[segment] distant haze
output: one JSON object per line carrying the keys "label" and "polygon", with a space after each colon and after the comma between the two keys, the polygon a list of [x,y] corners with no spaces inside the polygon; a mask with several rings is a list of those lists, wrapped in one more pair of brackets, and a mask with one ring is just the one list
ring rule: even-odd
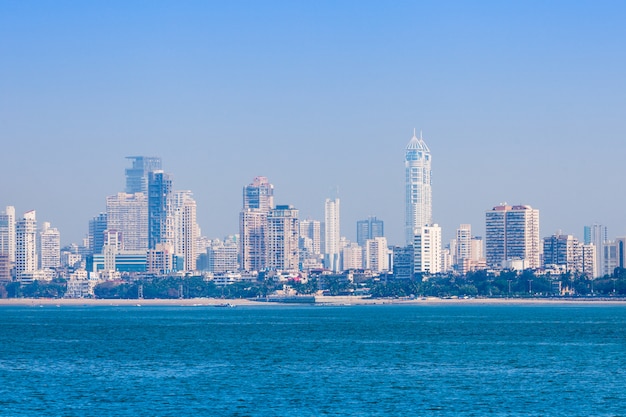
{"label": "distant haze", "polygon": [[484,234],[484,212],[499,203],[528,204],[539,209],[542,237],[559,230],[582,237],[583,225],[597,222],[609,227],[609,238],[626,235],[626,76],[626,2],[368,2],[210,2],[200,1],[14,2],[0,2],[0,136],[2,147],[0,170],[0,209],[14,204],[19,218],[25,210],[36,209],[39,222],[48,221],[60,230],[63,243],[79,242],[87,232],[88,219],[105,210],[105,197],[124,190],[124,169],[129,155],[161,156],[164,170],[174,175],[174,189],[194,191],[203,236],[220,237],[238,232],[238,215],[242,202],[242,187],[261,174],[274,183],[276,204],[293,204],[302,216],[323,220],[324,199],[338,191],[341,202],[341,232],[351,240],[356,240],[356,221],[373,215],[385,221],[385,232],[391,244],[403,244],[404,200],[404,148],[416,127],[433,153],[433,219],[442,226],[446,243],[460,223],[471,223],[475,235]]}

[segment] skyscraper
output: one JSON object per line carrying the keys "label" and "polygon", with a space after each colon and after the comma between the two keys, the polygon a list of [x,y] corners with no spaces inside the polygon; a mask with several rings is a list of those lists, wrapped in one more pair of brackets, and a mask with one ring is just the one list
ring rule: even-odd
{"label": "skyscraper", "polygon": [[[122,247],[124,251],[146,251],[148,248],[148,202],[147,195],[142,193],[129,194],[123,193],[118,193],[117,195],[106,197],[107,221],[107,230],[112,231],[121,232]],[[106,240],[103,238],[103,246]]]}
{"label": "skyscraper", "polygon": [[375,217],[370,216],[368,219],[362,220],[357,221],[357,242],[359,246],[364,247],[366,240],[371,239],[378,237],[384,237],[384,225],[383,221],[378,219]]}
{"label": "skyscraper", "polygon": [[0,253],[8,256],[9,264],[14,264],[16,255],[16,229],[15,208],[12,206],[7,206],[4,212],[0,213]]}
{"label": "skyscraper", "polygon": [[274,208],[273,193],[273,186],[266,177],[260,176],[256,176],[252,183],[243,188],[243,205],[239,220],[240,232],[239,248],[241,260],[241,269],[245,271],[259,271],[266,268],[267,264],[267,229],[268,215],[270,210]]}
{"label": "skyscraper", "polygon": [[607,227],[597,223],[592,225],[584,227],[584,244],[586,245],[591,244],[595,246],[595,261],[594,263],[595,269],[593,273],[594,278],[602,276],[604,273],[603,268],[605,264],[605,253],[604,246],[607,241],[608,243],[608,232]]}
{"label": "skyscraper", "polygon": [[299,223],[298,219],[299,211],[292,206],[288,205],[278,205],[268,213],[267,224],[268,245],[267,249],[268,257],[267,267],[273,269],[285,271],[294,271],[299,269]]}
{"label": "skyscraper", "polygon": [[32,210],[24,213],[23,218],[16,223],[16,276],[18,280],[26,273],[33,273],[38,270],[37,241],[37,231],[36,212]]}
{"label": "skyscraper", "polygon": [[541,248],[539,230],[539,211],[527,205],[510,206],[503,203],[486,212],[486,261],[488,266],[494,268],[505,268],[511,260],[521,261],[524,269],[535,269],[540,267]]}
{"label": "skyscraper", "polygon": [[432,201],[431,178],[431,155],[430,150],[422,138],[421,131],[418,139],[414,130],[414,134],[406,147],[405,154],[405,227],[406,243],[411,245],[416,230],[421,227],[432,224]]}
{"label": "skyscraper", "polygon": [[258,176],[254,178],[252,183],[244,187],[243,194],[243,209],[258,209],[268,213],[274,207],[273,194],[273,185],[268,182],[268,177]]}
{"label": "skyscraper", "polygon": [[155,249],[157,243],[173,244],[173,228],[172,203],[172,180],[170,175],[161,170],[149,172],[148,177],[148,249]]}
{"label": "skyscraper", "polygon": [[326,199],[325,204],[325,221],[324,228],[325,232],[324,236],[325,242],[325,248],[324,259],[325,267],[335,272],[339,271],[340,267],[340,201],[338,197],[334,199]]}
{"label": "skyscraper", "polygon": [[414,271],[416,274],[423,273],[428,273],[432,274],[441,272],[442,267],[441,252],[442,239],[441,234],[441,228],[437,224],[430,226],[423,226],[416,229],[413,242],[414,262]]}
{"label": "skyscraper", "polygon": [[583,272],[583,249],[577,238],[572,235],[555,234],[543,239],[543,261],[545,267],[557,266],[563,268],[565,272]]}
{"label": "skyscraper", "polygon": [[364,247],[364,267],[374,272],[379,273],[389,270],[389,251],[387,245],[387,241],[385,237],[375,237],[375,238],[366,240]]}
{"label": "skyscraper", "polygon": [[132,167],[125,170],[126,178],[126,193],[133,194],[139,192],[144,193],[146,196],[148,193],[148,186],[149,174],[150,172],[163,169],[162,168],[161,158],[156,157],[134,156],[130,156],[126,158],[132,161]]}
{"label": "skyscraper", "polygon": [[104,244],[104,233],[107,228],[107,217],[106,213],[101,213],[89,221],[89,230],[88,234],[89,248],[89,252],[92,254],[98,254],[102,253],[102,249]]}
{"label": "skyscraper", "polygon": [[196,202],[193,198],[191,191],[177,191],[172,194],[173,198],[172,209],[173,215],[174,231],[173,235],[174,239],[173,243],[176,255],[181,256],[184,261],[183,269],[186,271],[194,271],[196,268],[196,240],[199,234],[199,229],[196,220]]}
{"label": "skyscraper", "polygon": [[41,269],[54,269],[60,267],[60,234],[58,229],[51,227],[49,222],[44,222],[39,235],[38,245],[39,265]]}

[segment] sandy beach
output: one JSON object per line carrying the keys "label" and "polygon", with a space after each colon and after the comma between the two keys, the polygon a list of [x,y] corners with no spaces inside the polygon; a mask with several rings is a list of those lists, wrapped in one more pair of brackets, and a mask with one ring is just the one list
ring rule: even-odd
{"label": "sandy beach", "polygon": [[[341,306],[360,305],[509,305],[604,305],[626,305],[626,299],[620,298],[486,298],[471,298],[467,299],[459,298],[444,299],[435,297],[408,299],[378,299],[344,296],[316,296],[315,305]],[[187,306],[191,307],[204,306],[223,306],[228,304],[232,306],[277,306],[314,305],[310,303],[288,303],[259,300],[239,299],[200,298],[192,299],[50,299],[16,298],[12,299],[0,299],[0,306]]]}

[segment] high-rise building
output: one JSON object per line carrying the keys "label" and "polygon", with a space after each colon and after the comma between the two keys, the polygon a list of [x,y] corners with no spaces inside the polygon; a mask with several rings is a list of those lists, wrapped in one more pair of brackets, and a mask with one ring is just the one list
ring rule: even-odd
{"label": "high-rise building", "polygon": [[196,241],[198,237],[198,228],[196,220],[196,204],[191,191],[177,191],[172,194],[172,211],[174,228],[173,239],[173,244],[176,255],[182,257],[184,263],[183,268],[186,271],[192,271],[196,270],[196,260],[197,256],[196,247]]}
{"label": "high-rise building", "polygon": [[442,248],[441,228],[436,224],[429,226],[423,226],[416,229],[413,242],[414,262],[414,273],[418,274],[423,273],[432,274],[441,272],[442,264],[441,254]]}
{"label": "high-rise building", "polygon": [[162,168],[161,158],[156,157],[134,156],[130,156],[126,158],[132,161],[132,167],[125,170],[126,178],[126,193],[131,194],[141,192],[148,196],[148,188],[149,174],[150,172],[163,169]]}
{"label": "high-rise building", "polygon": [[364,248],[364,267],[374,272],[379,273],[389,271],[389,250],[387,246],[387,241],[385,237],[377,237],[375,238],[366,240]]}
{"label": "high-rise building", "polygon": [[384,225],[383,221],[371,216],[366,219],[357,221],[357,242],[359,246],[364,247],[366,240],[384,236]]}
{"label": "high-rise building", "polygon": [[288,205],[278,205],[270,211],[267,218],[267,267],[271,269],[286,271],[292,271],[299,270],[299,223],[298,219],[299,211],[292,206]]}
{"label": "high-rise building", "polygon": [[363,248],[356,243],[352,242],[343,247],[341,256],[342,260],[342,270],[360,269],[364,269],[363,258]]}
{"label": "high-rise building", "polygon": [[341,238],[340,231],[340,202],[339,198],[332,199],[328,198],[325,202],[325,220],[324,227],[325,231],[324,236],[325,241],[324,250],[324,263],[326,268],[334,272],[340,271],[340,242]]}
{"label": "high-rise building", "polygon": [[147,195],[140,193],[131,194],[119,193],[116,195],[107,197],[106,202],[107,214],[106,212],[107,226],[107,230],[120,232],[121,236],[123,250],[135,252],[138,251],[146,251],[148,248],[148,202]]}
{"label": "high-rise building", "polygon": [[592,225],[584,227],[584,245],[593,244],[595,247],[595,270],[593,274],[593,278],[602,276],[604,273],[603,268],[606,262],[604,258],[605,252],[603,248],[604,244],[608,241],[608,232],[607,227],[597,223]]}
{"label": "high-rise building", "polygon": [[595,278],[596,266],[595,264],[596,260],[596,253],[597,248],[592,244],[581,244],[582,262],[582,273],[589,278]]}
{"label": "high-rise building", "polygon": [[209,272],[218,273],[233,272],[239,269],[238,258],[238,243],[232,240],[221,241],[216,239],[207,249],[207,257],[208,263],[207,268]]}
{"label": "high-rise building", "polygon": [[307,244],[302,247],[304,249],[314,255],[321,255],[321,225],[320,221],[316,220],[300,220],[300,234],[301,238],[308,239]]}
{"label": "high-rise building", "polygon": [[0,253],[8,256],[9,265],[14,264],[16,255],[16,227],[15,208],[12,206],[7,206],[5,210],[0,215]]}
{"label": "high-rise building", "polygon": [[40,231],[38,243],[39,265],[40,269],[57,269],[60,265],[60,234],[57,228],[51,228],[49,222],[44,222]]}
{"label": "high-rise building", "polygon": [[172,179],[170,175],[161,170],[149,172],[148,177],[148,248],[155,249],[158,243],[174,244],[174,229],[172,207]]}
{"label": "high-rise building", "polygon": [[254,178],[252,183],[244,187],[243,194],[243,209],[258,209],[267,213],[274,207],[273,192],[274,191],[273,186],[269,181],[267,177],[259,176]]}
{"label": "high-rise building", "polygon": [[472,245],[471,224],[461,224],[456,233],[456,244],[454,248],[454,264],[456,264],[458,271],[462,274],[468,273],[470,262],[469,262],[472,258]]}
{"label": "high-rise building", "polygon": [[32,210],[25,213],[22,218],[16,224],[16,276],[18,280],[24,275],[33,273],[38,270],[37,241],[37,229],[36,212]]}
{"label": "high-rise building", "polygon": [[239,248],[241,263],[240,269],[248,272],[257,271],[261,271],[267,267],[267,250],[268,246],[267,241],[267,229],[268,215],[270,210],[274,208],[273,195],[273,186],[266,177],[259,176],[254,178],[253,182],[243,188],[243,207],[239,217],[240,236],[239,243]]}
{"label": "high-rise building", "polygon": [[317,269],[321,269],[323,266],[321,254],[321,225],[320,221],[314,220],[300,220],[300,240],[299,244],[300,254],[300,263],[303,270]]}
{"label": "high-rise building", "polygon": [[492,268],[504,268],[512,261],[520,261],[525,269],[535,269],[540,267],[541,251],[539,228],[539,211],[527,205],[510,206],[503,203],[486,212],[486,261],[488,266]]}
{"label": "high-rise building", "polygon": [[104,244],[104,233],[108,226],[106,213],[102,213],[92,218],[89,222],[89,230],[88,234],[89,248],[89,254],[98,254],[102,253],[102,248]]}
{"label": "high-rise building", "polygon": [[583,259],[582,246],[578,240],[572,235],[565,235],[558,233],[543,239],[543,261],[545,267],[549,267],[554,266],[562,268],[566,272],[571,272],[573,273],[582,272],[583,268]]}
{"label": "high-rise building", "polygon": [[239,240],[241,263],[241,269],[249,272],[256,271],[260,271],[266,268],[267,262],[267,219],[268,213],[255,209],[244,209],[240,214],[239,224],[240,228],[240,240]]}
{"label": "high-rise building", "polygon": [[412,279],[414,276],[414,251],[412,245],[402,247],[398,246],[393,247],[393,264],[392,266],[394,278],[399,280],[402,279]]}
{"label": "high-rise building", "polygon": [[418,138],[415,133],[406,147],[405,156],[405,231],[407,244],[412,244],[414,235],[417,229],[423,226],[432,225],[432,201],[431,178],[431,155],[430,150],[424,141],[420,131],[420,137]]}

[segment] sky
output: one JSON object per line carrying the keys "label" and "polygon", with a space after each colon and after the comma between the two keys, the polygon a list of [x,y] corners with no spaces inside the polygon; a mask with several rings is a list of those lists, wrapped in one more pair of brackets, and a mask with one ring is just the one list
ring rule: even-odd
{"label": "sky", "polygon": [[0,208],[12,204],[20,214],[35,208],[39,222],[48,221],[60,230],[63,244],[82,241],[90,218],[105,210],[105,197],[124,190],[129,155],[161,156],[164,170],[174,175],[174,189],[194,191],[202,234],[211,238],[237,233],[243,187],[261,174],[274,184],[276,204],[290,204],[300,210],[300,217],[323,220],[324,200],[338,191],[341,202],[341,235],[356,240],[356,221],[371,215],[383,220],[389,244],[404,244],[404,149],[416,127],[432,151],[433,215],[447,241],[462,223],[471,223],[474,235],[483,235],[485,211],[500,203],[527,204],[539,209],[542,237],[560,231],[582,237],[583,225],[598,223],[608,226],[609,237],[626,236],[626,3],[619,1],[391,1],[96,1],[0,1]]}

